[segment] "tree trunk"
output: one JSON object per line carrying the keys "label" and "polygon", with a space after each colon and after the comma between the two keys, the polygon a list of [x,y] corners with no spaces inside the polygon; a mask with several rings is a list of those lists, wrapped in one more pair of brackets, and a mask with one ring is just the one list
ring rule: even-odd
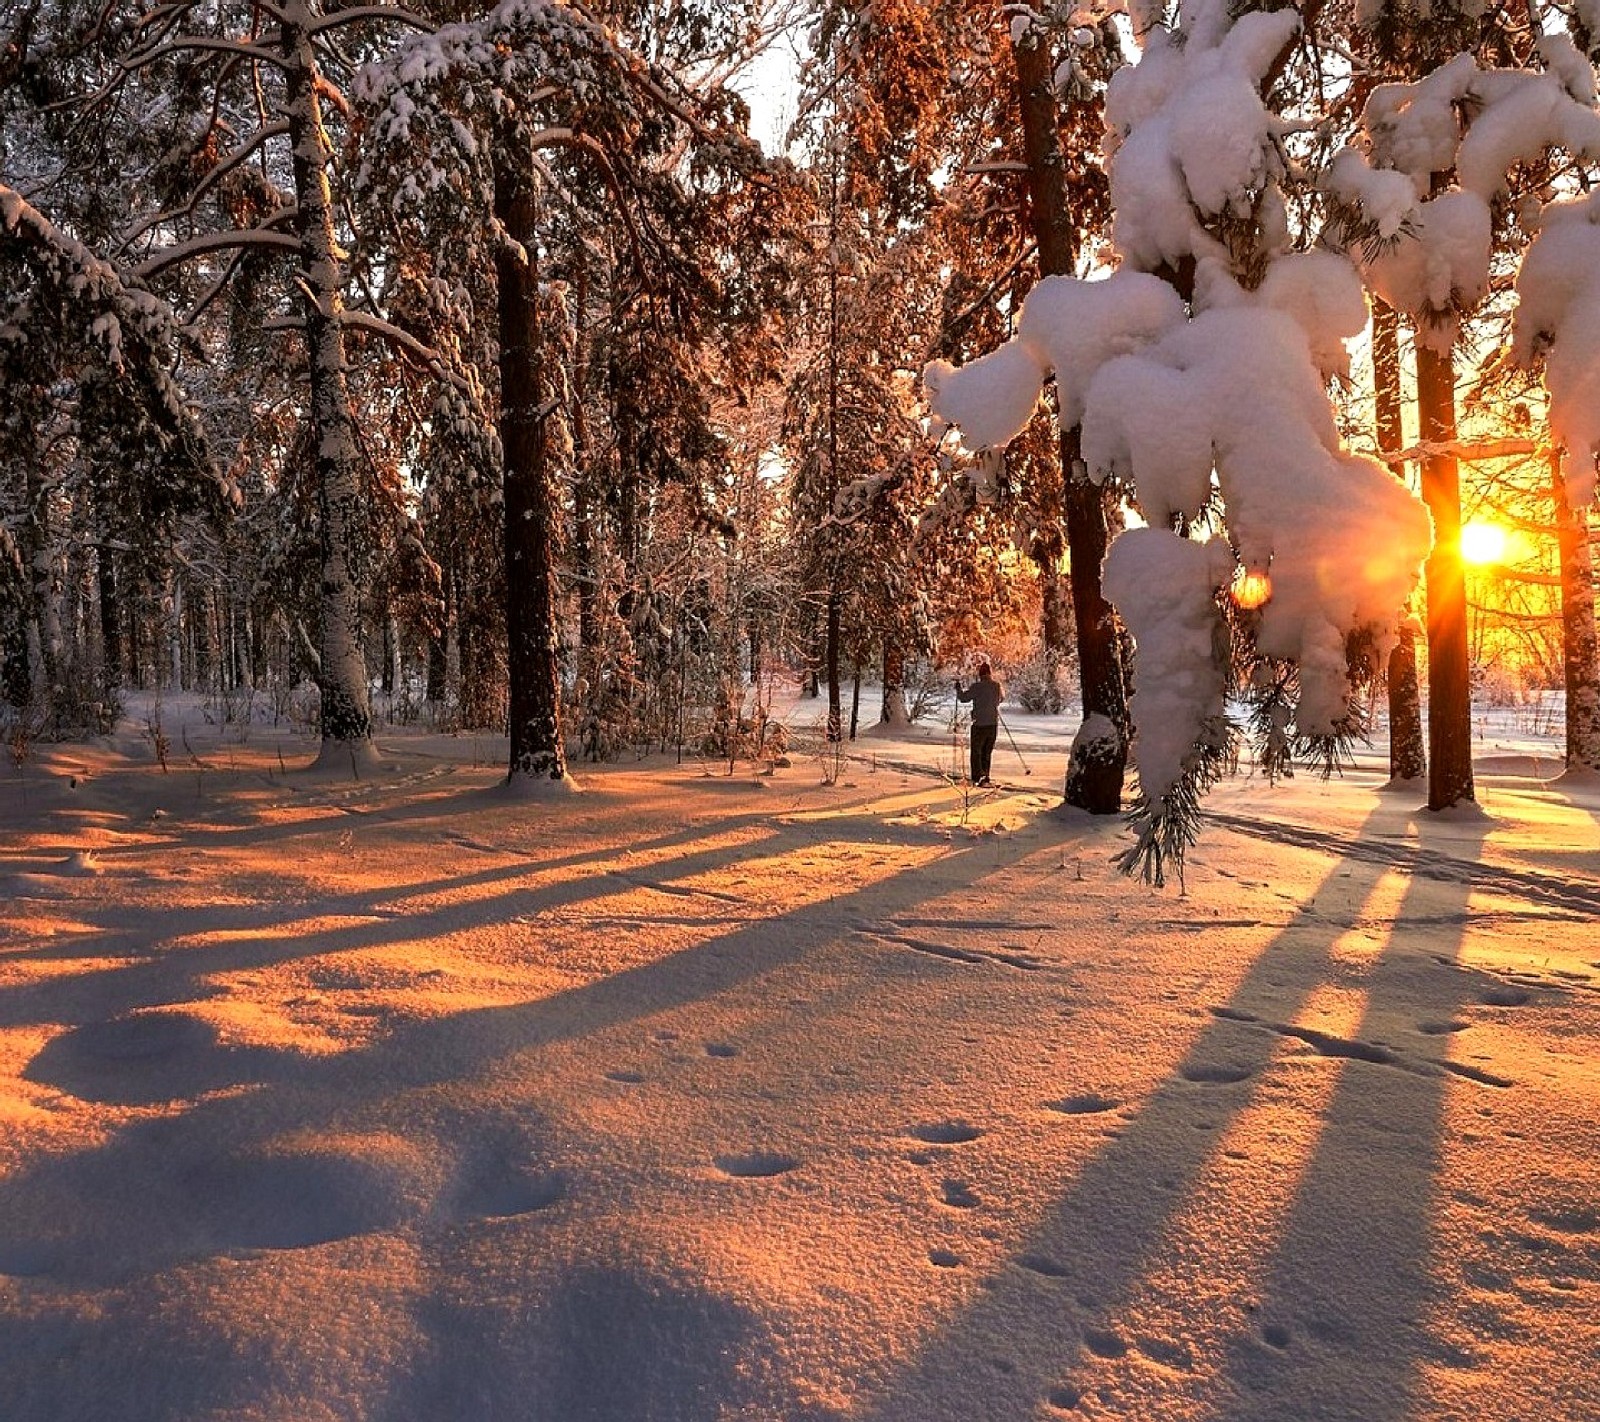
{"label": "tree trunk", "polygon": [[1569,769],[1600,770],[1600,636],[1597,628],[1593,558],[1586,510],[1572,508],[1568,502],[1559,454],[1552,456],[1551,467],[1560,560],[1562,625],[1566,700],[1566,763]]}
{"label": "tree trunk", "polygon": [[[1397,782],[1419,779],[1427,772],[1426,745],[1422,722],[1415,633],[1409,622],[1403,620],[1387,665],[1390,777]],[[1397,452],[1403,444],[1402,407],[1398,313],[1380,301],[1374,301],[1373,360],[1377,434],[1380,450]],[[1403,477],[1403,465],[1390,465],[1397,477]]]}
{"label": "tree trunk", "polygon": [[1067,607],[1057,566],[1056,549],[1050,545],[1035,549],[1035,563],[1040,581],[1041,603],[1041,641],[1043,689],[1042,710],[1048,714],[1061,714],[1063,707],[1060,684],[1061,666],[1069,649]]}
{"label": "tree trunk", "polygon": [[315,468],[319,519],[321,580],[320,668],[322,753],[318,762],[371,759],[371,717],[361,639],[360,601],[353,565],[354,535],[362,519],[362,497],[342,326],[342,255],[336,242],[328,171],[332,147],[322,121],[317,85],[319,72],[303,5],[290,9],[296,22],[284,25],[286,116],[293,157],[296,233],[301,245],[301,280],[310,383],[311,418],[316,434]]}
{"label": "tree trunk", "polygon": [[910,724],[905,692],[905,656],[902,648],[891,640],[885,642],[883,660],[883,692],[881,716],[881,724],[887,727],[902,728]]}
{"label": "tree trunk", "polygon": [[[1101,592],[1101,571],[1111,528],[1106,494],[1080,471],[1078,430],[1062,432],[1061,456],[1065,514],[1084,724],[1074,744],[1064,789],[1064,802],[1097,815],[1118,812],[1127,758],[1127,711],[1123,671],[1114,613]],[[1011,46],[1017,75],[1032,218],[1042,275],[1070,275],[1074,270],[1076,235],[1068,204],[1050,55],[1039,26],[1027,30]]]}
{"label": "tree trunk", "polygon": [[113,551],[103,544],[97,551],[98,590],[102,648],[102,689],[113,693],[122,683],[122,648],[120,603]]}
{"label": "tree trunk", "polygon": [[546,417],[538,303],[536,188],[524,163],[518,162],[515,134],[500,134],[494,157],[494,210],[506,236],[497,253],[501,397],[500,428],[503,462],[510,741],[509,784],[526,786],[567,780],[559,693],[552,530],[557,504],[544,430]]}
{"label": "tree trunk", "polygon": [[1422,493],[1434,520],[1434,542],[1426,566],[1429,701],[1428,712],[1429,809],[1438,811],[1475,798],[1472,763],[1470,680],[1464,571],[1460,554],[1461,505],[1456,455],[1442,450],[1456,438],[1454,369],[1451,354],[1434,351],[1417,342],[1419,433],[1424,444],[1439,447],[1422,460]]}
{"label": "tree trunk", "polygon": [[842,597],[835,574],[828,598],[824,656],[828,695],[826,738],[828,742],[840,742],[843,728],[841,683]]}

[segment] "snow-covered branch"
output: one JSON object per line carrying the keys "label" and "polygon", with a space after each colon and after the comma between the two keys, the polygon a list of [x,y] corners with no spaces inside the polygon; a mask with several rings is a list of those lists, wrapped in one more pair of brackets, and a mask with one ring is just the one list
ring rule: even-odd
{"label": "snow-covered branch", "polygon": [[245,41],[200,35],[185,35],[156,44],[147,50],[132,52],[122,60],[121,67],[128,72],[144,68],[171,54],[199,51],[215,52],[287,69],[291,65],[283,56],[269,49]]}
{"label": "snow-covered branch", "polygon": [[142,279],[147,279],[173,266],[209,252],[259,246],[298,253],[300,246],[299,238],[264,227],[245,230],[204,234],[162,250],[134,269],[134,275]]}
{"label": "snow-covered branch", "polygon": [[[244,143],[224,156],[199,181],[188,199],[182,206],[166,210],[147,217],[126,233],[118,244],[118,252],[124,251],[156,227],[176,217],[191,214],[204,196],[225,176],[246,161],[273,138],[287,134],[289,126],[284,121],[262,126]],[[274,220],[282,220],[286,213],[275,214]]]}
{"label": "snow-covered branch", "polygon": [[325,15],[309,27],[309,33],[314,35],[351,24],[369,20],[390,22],[403,25],[429,34],[439,28],[435,22],[401,8],[382,5],[365,5],[342,10]]}
{"label": "snow-covered branch", "polygon": [[1377,457],[1384,463],[1390,465],[1446,457],[1466,462],[1477,462],[1548,454],[1548,447],[1528,438],[1504,438],[1491,440],[1422,441],[1397,451],[1379,451]]}

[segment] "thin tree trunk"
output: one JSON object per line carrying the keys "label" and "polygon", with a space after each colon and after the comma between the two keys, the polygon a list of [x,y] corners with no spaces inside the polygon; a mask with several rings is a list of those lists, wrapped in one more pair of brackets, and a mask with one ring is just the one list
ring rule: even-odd
{"label": "thin tree trunk", "polygon": [[1464,572],[1460,554],[1461,513],[1458,462],[1446,449],[1456,438],[1454,366],[1451,354],[1435,351],[1417,342],[1419,431],[1422,442],[1435,450],[1422,460],[1422,493],[1434,520],[1434,542],[1426,566],[1429,704],[1428,709],[1429,810],[1438,811],[1475,798],[1471,736],[1470,676]]}
{"label": "thin tree trunk", "polygon": [[585,407],[587,347],[588,269],[583,249],[579,243],[574,288],[574,314],[575,318],[572,427],[573,451],[576,477],[574,491],[574,559],[576,567],[579,611],[579,670],[593,688],[598,688],[599,638],[598,598],[599,576],[595,545],[595,522],[591,487],[593,454]]}
{"label": "thin tree trunk", "polygon": [[903,649],[892,640],[885,643],[883,658],[883,692],[881,716],[881,724],[887,727],[901,728],[909,725],[910,720],[906,703],[905,688],[905,657]]}
{"label": "thin tree trunk", "polygon": [[508,783],[529,785],[567,780],[559,690],[552,531],[557,505],[543,425],[550,412],[542,407],[544,390],[538,302],[536,191],[531,174],[517,161],[514,135],[505,134],[495,148],[494,209],[507,237],[497,254],[501,397],[500,428],[504,462],[504,531],[506,575],[510,742]]}
{"label": "thin tree trunk", "polygon": [[1034,559],[1039,578],[1041,597],[1041,646],[1043,665],[1044,692],[1042,710],[1049,714],[1061,714],[1063,707],[1060,684],[1061,665],[1069,649],[1067,599],[1063,598],[1062,582],[1057,570],[1058,560],[1055,547],[1047,545],[1036,548]]}
{"label": "thin tree trunk", "polygon": [[308,27],[311,17],[301,3],[288,10],[293,22],[284,24],[286,115],[293,157],[296,234],[301,244],[301,279],[310,382],[311,417],[316,434],[315,462],[320,534],[321,592],[320,665],[322,758],[339,748],[334,762],[371,758],[371,717],[361,639],[360,600],[352,565],[355,532],[361,521],[362,499],[342,326],[342,260],[335,236],[328,168],[332,154],[317,95],[318,67]]}
{"label": "thin tree trunk", "polygon": [[[839,363],[838,221],[839,149],[833,146],[829,208],[828,284],[829,288],[828,437],[827,512],[832,515],[840,486],[838,463],[838,431],[840,374]],[[841,741],[842,715],[840,677],[840,644],[842,632],[842,596],[837,550],[830,550],[828,557],[829,577],[826,630],[825,661],[828,689],[827,741]],[[836,531],[828,537],[838,538]]]}
{"label": "thin tree trunk", "polygon": [[[1397,782],[1419,779],[1426,773],[1427,757],[1422,720],[1415,633],[1408,620],[1403,620],[1388,661],[1387,678],[1390,777]],[[1403,444],[1399,327],[1398,313],[1380,301],[1375,301],[1373,324],[1373,360],[1377,434],[1380,450],[1397,451]],[[1403,476],[1403,465],[1390,467],[1397,477]]]}
{"label": "thin tree trunk", "polygon": [[[1065,803],[1099,815],[1119,811],[1127,757],[1127,711],[1124,678],[1114,613],[1101,591],[1101,571],[1112,528],[1106,493],[1080,472],[1079,431],[1074,429],[1061,434],[1061,472],[1084,722],[1073,747],[1064,789]],[[1068,204],[1050,55],[1037,26],[1013,41],[1034,232],[1042,275],[1071,275],[1075,264],[1076,233]]]}
{"label": "thin tree trunk", "polygon": [[1551,468],[1560,560],[1564,667],[1566,698],[1565,735],[1566,763],[1569,769],[1600,770],[1600,632],[1597,628],[1593,557],[1586,511],[1569,506],[1559,453],[1552,456]]}
{"label": "thin tree trunk", "polygon": [[102,647],[102,688],[108,692],[115,691],[122,683],[122,663],[121,610],[113,551],[103,544],[97,551],[98,592]]}

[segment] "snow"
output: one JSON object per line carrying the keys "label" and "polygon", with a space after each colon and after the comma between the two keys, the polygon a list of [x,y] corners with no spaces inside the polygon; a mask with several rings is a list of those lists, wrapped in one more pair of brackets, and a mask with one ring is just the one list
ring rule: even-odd
{"label": "snow", "polygon": [[1201,219],[1225,214],[1248,215],[1261,191],[1283,170],[1275,140],[1277,122],[1260,99],[1260,81],[1300,26],[1294,10],[1250,13],[1233,22],[1222,4],[1185,7],[1186,42],[1181,45],[1162,31],[1151,36],[1139,64],[1119,70],[1108,85],[1106,120],[1114,246],[1124,260],[1145,271],[1187,258],[1223,255],[1219,243],[1204,230]]}
{"label": "snow", "polygon": [[212,725],[193,701],[167,699],[166,730],[193,755],[161,773],[134,711],[112,740],[40,747],[1,781],[0,1350],[8,1422],[406,1418],[994,1422],[1069,1415],[1109,1418],[1590,1417],[1600,1409],[1600,1039],[1594,918],[1600,906],[1600,789],[1562,778],[1542,712],[1478,714],[1480,817],[1435,817],[1384,784],[1381,744],[1344,782],[1225,782],[1179,894],[1153,895],[1113,871],[1122,824],[1055,810],[1073,722],[1006,714],[1033,772],[1029,787],[970,792],[932,774],[960,750],[939,727],[859,751],[831,785],[806,755],[765,781],[657,759],[587,769],[585,796],[537,807],[500,797],[504,741],[391,732],[378,773],[341,784],[285,772],[316,749],[264,723]]}
{"label": "snow", "polygon": [[[1387,637],[1432,539],[1424,508],[1381,465],[1343,453],[1304,328],[1291,316],[1259,302],[1207,309],[1144,351],[1107,364],[1091,386],[1084,421],[1083,455],[1093,475],[1119,477],[1135,489],[1144,519],[1162,534],[1176,516],[1196,520],[1211,495],[1213,471],[1226,513],[1229,537],[1243,567],[1272,571],[1274,595],[1262,613],[1256,644],[1265,656],[1302,661],[1300,727],[1307,735],[1331,731],[1348,707],[1345,633],[1370,626]],[[1137,573],[1112,578],[1116,544],[1107,565],[1107,590],[1136,642],[1141,687],[1160,675],[1146,659],[1179,669],[1188,663],[1171,655],[1167,618],[1177,617],[1187,626],[1200,607],[1196,577],[1207,570],[1212,577],[1204,602],[1233,576],[1232,554],[1225,543],[1202,554],[1184,554],[1178,539],[1148,539],[1141,537]],[[1146,692],[1133,711],[1141,735],[1161,740],[1199,736],[1212,694],[1158,698]],[[1277,295],[1305,315],[1298,278],[1290,275]],[[1173,559],[1173,588],[1160,589],[1160,549]],[[1186,643],[1193,657],[1211,656],[1210,636]],[[1151,714],[1179,716],[1182,721],[1155,727]],[[1209,684],[1214,674],[1195,667],[1185,674]],[[1125,607],[1114,584],[1136,600]],[[1178,763],[1163,755],[1163,771]]]}
{"label": "snow", "polygon": [[1442,353],[1451,349],[1460,325],[1461,313],[1475,309],[1487,292],[1492,241],[1492,224],[1489,203],[1472,191],[1451,190],[1418,206],[1410,219],[1411,229],[1361,263],[1366,279],[1375,293],[1394,309],[1418,317],[1416,336],[1421,343]]}
{"label": "snow", "polygon": [[1549,419],[1552,432],[1568,452],[1566,483],[1571,507],[1582,508],[1593,502],[1596,492],[1595,455],[1600,449],[1600,226],[1595,226],[1593,205],[1587,201],[1546,209],[1543,229],[1523,258],[1516,281],[1519,303],[1514,316],[1513,356],[1525,365],[1545,351],[1545,380],[1550,396]]}
{"label": "snow", "polygon": [[958,369],[942,359],[930,363],[922,376],[933,411],[943,422],[960,427],[965,445],[974,452],[1002,447],[1021,432],[1031,417],[1047,374],[1055,374],[1062,427],[1069,429],[1081,422],[1088,388],[1098,369],[1114,357],[1137,349],[1184,320],[1183,303],[1170,286],[1152,275],[1123,269],[1094,281],[1056,275],[1042,279],[1027,295],[1014,337],[992,352]]}
{"label": "snow", "polygon": [[1225,541],[1196,542],[1182,537],[1161,526],[1124,531],[1113,543],[1105,562],[1103,586],[1138,644],[1130,712],[1137,728],[1135,744],[1140,790],[1153,803],[1167,796],[1186,768],[1207,723],[1221,720],[1227,686],[1226,630],[1215,602],[1216,590],[1232,578],[1235,554]]}

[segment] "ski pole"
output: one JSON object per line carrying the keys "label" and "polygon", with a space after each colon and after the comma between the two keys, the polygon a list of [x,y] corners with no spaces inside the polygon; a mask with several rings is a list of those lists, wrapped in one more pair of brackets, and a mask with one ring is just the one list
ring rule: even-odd
{"label": "ski pole", "polygon": [[1004,729],[1012,749],[1021,763],[1024,775],[1031,775],[1031,770],[1003,716],[998,713],[1000,724]]}

